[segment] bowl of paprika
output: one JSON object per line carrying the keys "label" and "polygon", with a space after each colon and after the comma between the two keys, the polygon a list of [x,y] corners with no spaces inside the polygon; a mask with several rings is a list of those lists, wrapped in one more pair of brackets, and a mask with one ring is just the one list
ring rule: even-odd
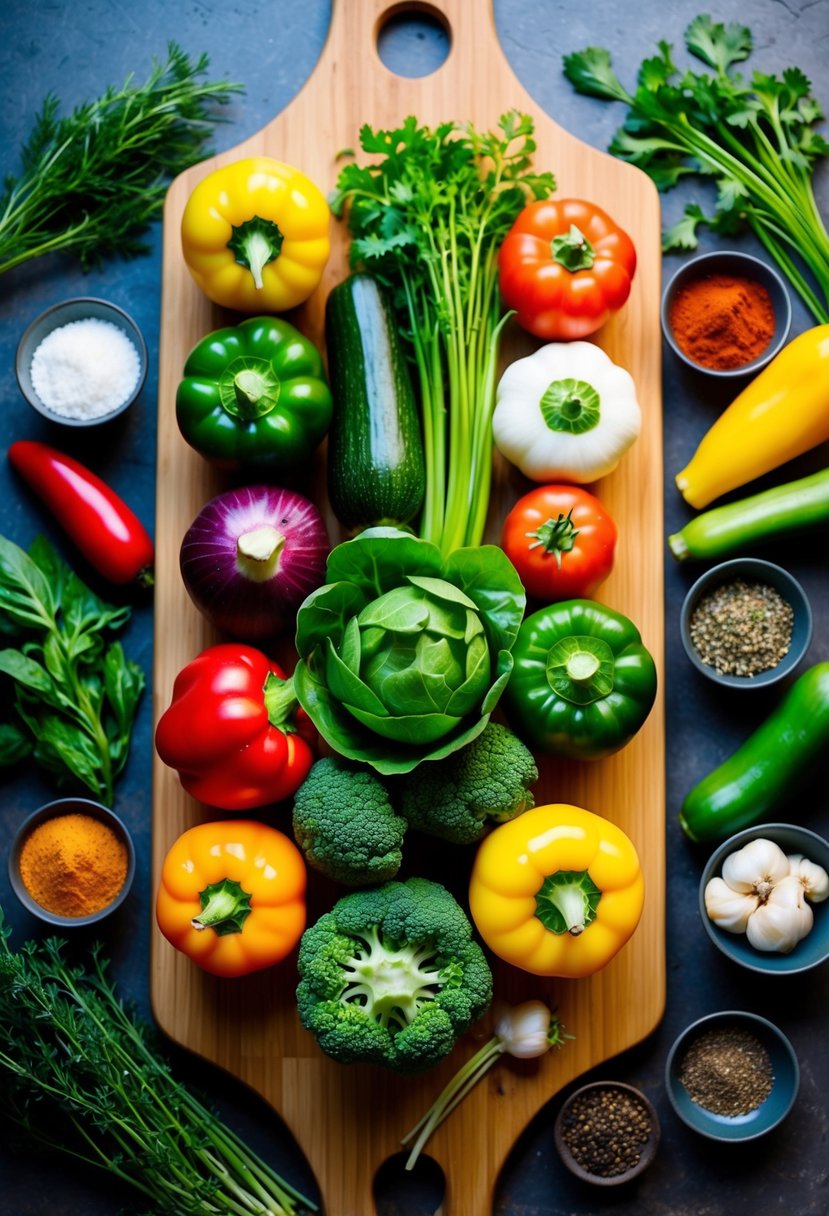
{"label": "bowl of paprika", "polygon": [[787,341],[791,323],[791,302],[783,280],[771,266],[757,257],[738,251],[715,251],[694,257],[681,266],[668,283],[663,294],[661,313],[662,328],[666,341],[678,358],[691,368],[716,377],[731,378],[753,375],[772,360]]}
{"label": "bowl of paprika", "polygon": [[134,847],[127,828],[116,814],[101,804],[85,798],[63,797],[43,806],[33,812],[21,823],[13,839],[9,855],[9,875],[12,888],[25,908],[45,923],[62,928],[90,925],[109,915],[125,900],[133,880],[135,868]]}

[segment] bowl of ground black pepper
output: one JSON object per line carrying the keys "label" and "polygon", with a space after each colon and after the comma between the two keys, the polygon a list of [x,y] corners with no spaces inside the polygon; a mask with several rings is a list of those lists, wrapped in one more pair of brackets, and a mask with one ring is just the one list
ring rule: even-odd
{"label": "bowl of ground black pepper", "polygon": [[713,1140],[732,1143],[750,1141],[766,1134],[779,1125],[792,1109],[799,1090],[799,1066],[793,1047],[784,1034],[772,1023],[759,1015],[742,1011],[723,1011],[708,1015],[689,1026],[678,1038],[670,1050],[666,1063],[666,1088],[674,1110],[681,1120],[696,1132]]}
{"label": "bowl of ground black pepper", "polygon": [[721,685],[734,688],[754,688],[771,684],[788,675],[804,657],[812,637],[812,613],[808,599],[800,583],[784,568],[765,560],[745,557],[723,562],[709,569],[689,589],[680,612],[680,634],[686,654],[698,671]]}
{"label": "bowl of ground black pepper", "polygon": [[661,317],[664,336],[676,356],[691,368],[718,377],[731,378],[755,374],[777,354],[787,340],[791,324],[791,302],[783,279],[769,264],[751,255],[737,251],[717,251],[693,257],[675,273],[663,293]]}
{"label": "bowl of ground black pepper", "polygon": [[36,411],[53,422],[76,427],[96,425],[120,415],[134,403],[143,388],[148,366],[147,345],[136,323],[125,311],[113,303],[93,297],[80,297],[55,304],[33,320],[20,339],[16,359],[17,380],[22,394]]}
{"label": "bowl of ground black pepper", "polygon": [[656,1111],[647,1097],[635,1087],[613,1080],[593,1082],[578,1089],[565,1101],[558,1114],[554,1128],[555,1142],[562,1161],[576,1177],[598,1186],[609,1187],[629,1182],[640,1175],[654,1159],[660,1138],[660,1127]]}
{"label": "bowl of ground black pepper", "polygon": [[91,925],[111,914],[126,898],[133,880],[135,868],[134,847],[127,828],[116,814],[102,805],[89,799],[68,797],[56,800],[36,810],[23,821],[16,833],[9,853],[9,875],[13,890],[25,908],[45,923],[63,928]]}

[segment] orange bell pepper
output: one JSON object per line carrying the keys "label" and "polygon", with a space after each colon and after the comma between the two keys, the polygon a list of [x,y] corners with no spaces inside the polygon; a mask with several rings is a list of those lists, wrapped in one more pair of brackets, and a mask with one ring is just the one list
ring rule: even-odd
{"label": "orange bell pepper", "polygon": [[306,923],[306,868],[300,852],[287,836],[262,822],[242,820],[208,822],[185,831],[172,845],[163,863],[156,903],[157,922],[162,933],[172,944],[208,972],[223,977],[240,976],[278,963],[296,946]]}

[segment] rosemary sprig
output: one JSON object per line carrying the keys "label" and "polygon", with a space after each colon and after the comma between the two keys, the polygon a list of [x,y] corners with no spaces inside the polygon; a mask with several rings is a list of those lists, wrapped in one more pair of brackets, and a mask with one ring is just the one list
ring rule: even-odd
{"label": "rosemary sprig", "polygon": [[137,85],[130,76],[121,88],[109,87],[101,97],[78,106],[68,116],[59,116],[60,102],[53,94],[46,98],[22,152],[20,176],[7,178],[0,202],[0,273],[47,253],[61,252],[75,256],[84,268],[112,255],[133,256],[147,249],[140,236],[160,213],[169,179],[207,155],[207,142],[218,117],[215,108],[243,89],[238,83],[201,81],[210,63],[205,54],[194,61],[179,47],[170,42],[166,62],[155,61],[146,82]]}
{"label": "rosemary sprig", "polygon": [[153,1048],[148,1027],[123,1006],[106,974],[107,964],[96,946],[87,965],[71,965],[64,957],[64,943],[56,939],[26,943],[17,953],[9,947],[9,931],[0,908],[0,1087],[4,1093],[3,1116],[22,1127],[35,1142],[110,1172],[139,1191],[157,1212],[188,1216],[288,1216],[317,1209],[259,1157],[173,1077],[168,1064]]}

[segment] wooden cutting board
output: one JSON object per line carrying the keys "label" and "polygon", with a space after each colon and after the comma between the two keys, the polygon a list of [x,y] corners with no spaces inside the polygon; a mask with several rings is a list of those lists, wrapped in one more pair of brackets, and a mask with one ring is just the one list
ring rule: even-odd
{"label": "wooden cutting board", "polygon": [[[481,130],[494,128],[501,113],[514,107],[533,115],[537,132],[536,167],[555,171],[559,196],[575,195],[602,203],[635,240],[639,262],[631,298],[596,340],[635,377],[643,413],[643,432],[616,472],[597,487],[621,528],[617,564],[600,597],[635,620],[663,672],[663,572],[659,203],[654,187],[642,173],[579,142],[538,109],[514,76],[498,44],[490,3],[474,0],[403,4],[379,0],[334,0],[330,33],[315,72],[287,109],[246,142],[185,173],[171,185],[165,211],[159,392],[154,697],[155,718],[168,706],[174,676],[197,652],[218,639],[190,603],[179,578],[178,553],[183,534],[203,504],[223,487],[222,478],[184,443],[175,423],[174,398],[186,356],[202,335],[234,319],[214,308],[193,284],[180,254],[180,216],[193,186],[212,168],[243,156],[266,154],[298,165],[327,192],[334,184],[339,150],[357,146],[360,125],[392,127],[411,113],[430,125],[446,120],[471,121]],[[432,1139],[428,1152],[441,1163],[448,1181],[444,1210],[455,1216],[479,1216],[491,1210],[494,1182],[511,1145],[536,1111],[572,1078],[644,1038],[656,1027],[664,1008],[664,708],[661,696],[640,735],[618,755],[594,765],[543,763],[536,801],[570,801],[607,816],[628,832],[640,851],[648,883],[644,916],[632,940],[608,967],[587,981],[544,981],[499,964],[494,967],[497,1000],[515,1001],[537,996],[557,1007],[574,1040],[539,1062],[523,1065],[501,1062]],[[154,929],[150,987],[156,1018],[168,1035],[247,1082],[271,1102],[293,1132],[315,1171],[329,1216],[370,1216],[373,1176],[454,1071],[492,1031],[488,1018],[460,1044],[441,1069],[404,1081],[382,1070],[340,1067],[321,1054],[294,1014],[295,960],[241,981],[216,981],[175,951]],[[450,55],[438,70],[426,78],[400,78],[386,69],[377,54],[377,33],[389,15],[410,8],[438,15],[450,32]],[[175,837],[198,821],[224,817],[185,796],[174,773],[156,760],[153,773],[153,877]],[[342,226],[332,222],[334,250],[321,291],[291,319],[322,347],[324,293],[346,273],[346,241]],[[497,460],[489,539],[497,539],[499,521],[526,483]],[[504,362],[532,349],[527,339],[510,329],[504,343]],[[312,881],[310,916],[322,910],[334,891]],[[342,538],[329,516],[332,542]],[[284,812],[276,825],[291,830]]]}

